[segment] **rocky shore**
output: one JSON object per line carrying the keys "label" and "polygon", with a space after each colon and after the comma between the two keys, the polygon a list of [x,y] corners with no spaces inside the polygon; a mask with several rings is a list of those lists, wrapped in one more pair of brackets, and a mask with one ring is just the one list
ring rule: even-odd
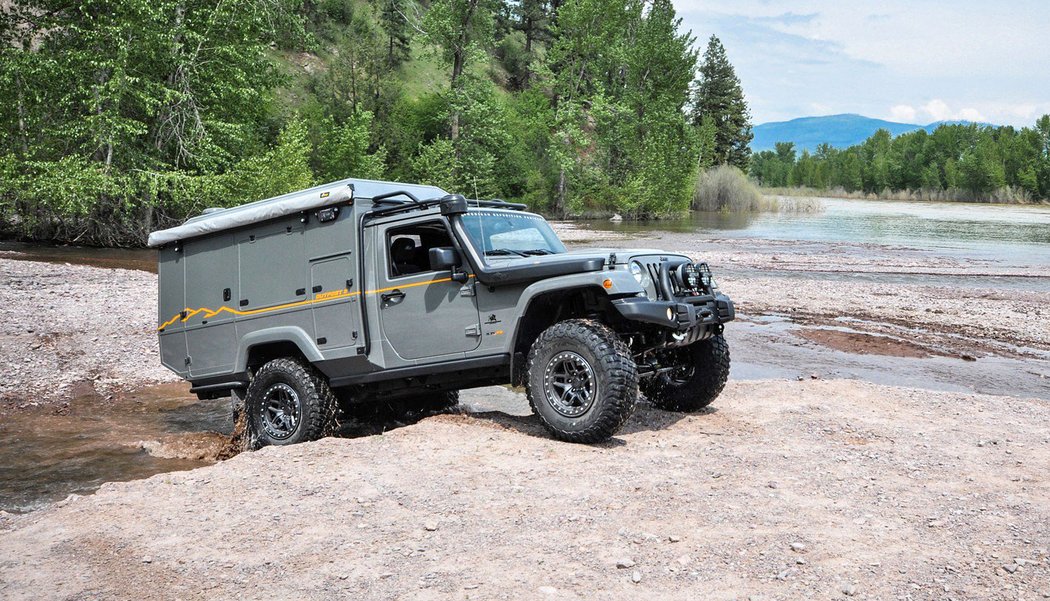
{"label": "rocky shore", "polygon": [[1050,402],[886,387],[853,381],[792,381],[732,382],[711,411],[691,416],[640,408],[623,433],[605,445],[585,446],[559,443],[546,436],[521,397],[510,412],[489,412],[478,402],[472,415],[439,415],[380,435],[318,442],[246,453],[214,466],[107,485],[92,496],[73,498],[28,515],[0,517],[0,597],[7,599],[588,599],[1040,599],[1050,595],[1050,442]]}
{"label": "rocky shore", "polygon": [[148,384],[175,380],[173,375],[160,365],[155,327],[157,283],[156,275],[139,270],[105,269],[76,265],[33,262],[0,257],[0,370],[0,410],[36,403],[67,402],[79,396],[110,396],[116,392]]}
{"label": "rocky shore", "polygon": [[[462,410],[377,434],[249,452],[208,467],[118,484],[23,515],[0,514],[0,599],[332,599],[992,599],[1050,599],[1050,387],[1047,275],[904,248],[747,240],[715,241],[671,233],[643,239],[562,228],[576,246],[645,246],[677,249],[710,262],[726,291],[739,302],[739,320],[727,332],[734,355],[734,377],[711,410],[692,416],[640,408],[621,434],[606,444],[582,447],[549,440],[519,393],[500,387],[464,392]],[[154,274],[0,259],[0,391],[10,411],[29,403],[101,402],[124,389],[173,379],[156,361]],[[1029,277],[1011,290],[1003,282]]]}

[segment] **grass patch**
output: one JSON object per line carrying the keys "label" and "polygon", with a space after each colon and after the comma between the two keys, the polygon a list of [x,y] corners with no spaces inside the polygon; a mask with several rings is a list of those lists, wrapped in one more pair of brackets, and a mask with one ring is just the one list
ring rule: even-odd
{"label": "grass patch", "polygon": [[692,204],[693,209],[702,211],[743,212],[774,211],[778,208],[776,199],[764,196],[740,169],[727,165],[722,165],[711,168],[698,178]]}

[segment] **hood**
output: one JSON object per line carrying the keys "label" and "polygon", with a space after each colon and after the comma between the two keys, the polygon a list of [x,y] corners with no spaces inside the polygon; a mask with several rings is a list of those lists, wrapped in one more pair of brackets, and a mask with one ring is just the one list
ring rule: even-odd
{"label": "hood", "polygon": [[[601,257],[607,260],[613,255],[615,255],[615,264],[620,265],[626,264],[635,258],[645,256],[656,256],[682,258],[693,260],[689,257],[677,252],[670,252],[658,249],[633,248],[592,248],[569,251],[566,255],[577,256],[586,256]],[[553,256],[566,256],[564,255],[550,255]]]}

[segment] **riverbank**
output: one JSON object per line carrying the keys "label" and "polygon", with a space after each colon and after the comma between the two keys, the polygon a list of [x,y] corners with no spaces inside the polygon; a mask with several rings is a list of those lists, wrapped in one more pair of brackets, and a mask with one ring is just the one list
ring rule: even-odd
{"label": "riverbank", "polygon": [[887,190],[877,193],[869,193],[861,191],[848,191],[842,188],[819,189],[804,187],[772,187],[758,186],[764,196],[777,197],[854,199],[859,200],[884,200],[930,202],[953,202],[979,204],[1035,205],[1050,205],[1050,199],[1040,199],[1027,197],[1018,190],[1007,188],[1001,189],[982,197],[977,197],[965,191],[959,190],[903,190],[897,191]]}
{"label": "riverbank", "polygon": [[[705,258],[739,309],[738,320],[726,329],[734,359],[730,383],[709,411],[691,416],[652,410],[643,401],[623,432],[604,445],[584,446],[554,442],[541,429],[522,394],[499,386],[463,392],[460,413],[428,417],[416,423],[382,423],[342,438],[245,454],[208,467],[119,483],[18,516],[0,512],[0,597],[7,599],[66,598],[424,598],[707,599],[881,598],[1028,599],[1050,594],[1050,462],[1050,371],[1045,310],[1050,304],[1049,276],[1023,265],[893,245],[714,238],[688,232],[624,233],[558,223],[569,246],[657,247]],[[179,384],[151,397],[121,391],[171,378],[156,356],[155,275],[142,271],[0,259],[0,294],[4,312],[0,355],[14,418],[1,423],[8,428],[37,414],[51,436],[80,420],[121,424],[93,444],[121,443],[122,462],[138,454],[154,463],[127,477],[199,465],[219,439],[135,432],[132,423],[180,422],[196,407]],[[176,412],[140,414],[142,403],[162,403]],[[211,422],[222,422],[223,403],[215,402]],[[27,438],[0,426],[0,435]]]}
{"label": "riverbank", "polygon": [[497,413],[478,402],[475,414],[435,416],[379,436],[335,439],[244,454],[212,467],[105,485],[93,496],[74,498],[25,516],[0,516],[0,596],[9,599],[63,598],[206,599],[336,598],[387,599],[831,599],[1034,599],[1050,594],[1050,488],[1047,432],[1050,403],[979,395],[921,391],[850,381],[732,381],[711,412],[685,416],[641,408],[622,433],[608,444],[588,446],[559,443],[546,436],[521,397]]}
{"label": "riverbank", "polygon": [[0,258],[0,360],[3,376],[0,380],[0,412],[14,407],[68,402],[77,397],[110,397],[117,392],[155,383],[174,381],[174,376],[160,365],[156,331],[156,275],[139,270],[111,269]]}

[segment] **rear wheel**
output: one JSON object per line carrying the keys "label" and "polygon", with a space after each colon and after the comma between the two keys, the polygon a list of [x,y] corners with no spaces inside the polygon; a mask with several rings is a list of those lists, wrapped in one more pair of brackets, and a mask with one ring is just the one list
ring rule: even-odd
{"label": "rear wheel", "polygon": [[533,345],[528,358],[526,390],[530,405],[548,431],[556,438],[570,442],[593,443],[608,439],[620,429],[633,412],[637,397],[637,369],[629,350],[612,329],[597,321],[573,319],[557,323],[541,333]]}
{"label": "rear wheel", "polygon": [[269,445],[287,445],[318,439],[332,432],[335,427],[336,399],[324,378],[311,368],[292,358],[279,358],[264,364],[256,373],[247,389],[245,403],[249,436],[249,446],[256,448]]}
{"label": "rear wheel", "polygon": [[711,404],[723,390],[728,378],[730,367],[729,347],[722,334],[710,338],[676,350],[670,359],[674,364],[674,369],[644,380],[639,387],[654,407],[670,411],[689,412],[697,411]]}

